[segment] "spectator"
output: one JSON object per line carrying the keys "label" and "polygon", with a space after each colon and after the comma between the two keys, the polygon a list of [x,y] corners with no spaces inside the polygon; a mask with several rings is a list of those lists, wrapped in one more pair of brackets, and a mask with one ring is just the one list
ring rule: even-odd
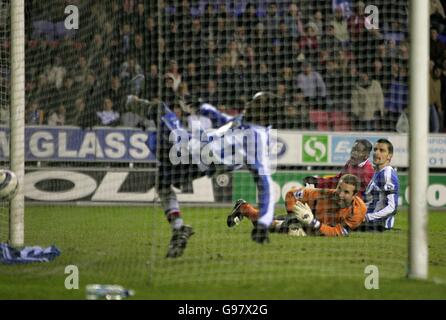
{"label": "spectator", "polygon": [[438,28],[438,31],[442,34],[445,30],[445,21],[446,17],[443,6],[440,0],[430,0],[430,17],[431,25],[434,27]]}
{"label": "spectator", "polygon": [[380,130],[379,122],[383,115],[384,111],[384,98],[381,86],[376,80],[371,80],[366,72],[364,71],[359,73],[359,82],[354,87],[352,91],[351,103],[352,105],[352,116],[354,120],[355,129],[359,131],[373,131]]}
{"label": "spectator", "polygon": [[185,72],[183,81],[187,83],[190,89],[190,93],[193,95],[199,94],[201,90],[200,75],[197,70],[197,64],[193,62],[189,62],[186,67],[186,72]]}
{"label": "spectator", "polygon": [[275,83],[275,79],[273,77],[269,67],[267,63],[263,62],[260,62],[257,74],[255,74],[255,79],[253,83],[257,84],[256,91],[269,91],[271,90],[274,83]]}
{"label": "spectator", "polygon": [[[442,73],[440,78],[441,84],[441,100],[442,106],[446,106],[446,51],[445,53],[445,57],[443,61],[442,68]],[[446,132],[446,117],[444,114],[444,110],[443,113],[443,122],[442,126],[443,128],[443,132]]]}
{"label": "spectator", "polygon": [[443,106],[441,100],[441,83],[440,79],[442,71],[439,67],[434,65],[431,69],[429,83],[429,94],[430,116],[430,132],[438,132],[442,130],[441,125],[442,123],[441,118],[443,114]]}
{"label": "spectator", "polygon": [[101,61],[102,57],[106,54],[106,49],[104,46],[103,38],[101,34],[96,32],[93,36],[92,41],[88,46],[88,56],[90,60],[90,65],[93,70],[96,74],[98,74],[104,70],[102,69],[101,68]]}
{"label": "spectator", "polygon": [[135,58],[135,60],[139,62],[141,67],[144,71],[148,70],[149,65],[150,61],[150,57],[151,56],[147,55],[147,50],[146,45],[144,41],[144,37],[140,34],[135,34],[133,39],[131,51]]}
{"label": "spectator", "polygon": [[183,58],[187,61],[194,61],[195,63],[199,63],[201,57],[205,50],[202,44],[203,38],[207,37],[206,33],[202,30],[202,26],[201,21],[199,17],[195,17],[192,21],[192,25],[189,27],[190,31],[189,37],[186,36],[186,33],[183,37],[182,41],[186,44],[185,53],[186,54]]}
{"label": "spectator", "polygon": [[217,26],[215,31],[214,32],[214,40],[216,41],[217,51],[220,52],[224,51],[226,49],[228,41],[231,37],[228,26],[229,26],[228,22],[227,21],[227,15],[223,13],[219,13],[217,17]]}
{"label": "spectator", "polygon": [[386,76],[384,73],[384,67],[383,62],[380,58],[376,58],[371,62],[372,66],[372,70],[370,75],[371,79],[380,82],[381,85],[383,89],[383,91],[386,97],[387,90],[386,81]]}
{"label": "spectator", "polygon": [[328,25],[333,27],[333,34],[334,36],[339,42],[343,43],[347,43],[350,39],[350,35],[348,29],[348,23],[345,19],[343,15],[342,9],[339,7],[335,8],[335,13],[334,18]]}
{"label": "spectator", "polygon": [[132,33],[130,25],[126,23],[122,25],[120,36],[120,49],[122,56],[126,56],[130,51],[131,47],[131,41]]}
{"label": "spectator", "polygon": [[324,81],[321,75],[317,72],[312,70],[312,65],[307,62],[303,62],[303,71],[297,77],[297,87],[302,90],[304,97],[309,100],[316,101],[317,104],[319,104],[325,99],[326,95],[326,86]]}
{"label": "spectator", "polygon": [[409,127],[409,119],[408,110],[406,107],[402,112],[397,121],[396,126],[396,131],[399,133],[408,133],[410,128]]}
{"label": "spectator", "polygon": [[384,34],[384,39],[389,41],[393,41],[398,44],[402,41],[404,41],[406,36],[406,33],[403,28],[399,22],[395,20],[391,22],[390,29],[385,31]]}
{"label": "spectator", "polygon": [[162,95],[162,101],[166,103],[169,106],[173,106],[173,104],[175,100],[176,95],[176,91],[174,89],[174,80],[173,76],[167,73],[164,78],[164,85]]}
{"label": "spectator", "polygon": [[72,108],[67,111],[66,124],[67,125],[71,125],[76,126],[85,127],[85,125],[88,121],[86,112],[85,107],[85,103],[84,98],[80,97],[75,100],[74,104],[74,108]]}
{"label": "spectator", "polygon": [[91,72],[88,61],[84,55],[80,55],[78,59],[77,65],[76,65],[74,69],[75,71],[74,79],[76,83],[85,83],[88,74],[92,73]]}
{"label": "spectator", "polygon": [[48,122],[47,122],[49,126],[61,126],[65,125],[66,108],[65,107],[63,104],[60,104],[56,111],[51,112],[48,118]]}
{"label": "spectator", "polygon": [[265,27],[263,23],[258,23],[254,31],[253,39],[252,41],[248,41],[248,45],[251,45],[258,60],[261,61],[265,61],[268,56],[268,48],[269,46],[268,41],[265,41],[267,38]]}
{"label": "spectator", "polygon": [[92,104],[97,104],[99,100],[96,100],[100,95],[99,89],[97,85],[96,77],[94,73],[90,72],[87,76],[85,81],[82,87],[83,93],[82,95]]}
{"label": "spectator", "polygon": [[353,43],[361,39],[365,30],[365,6],[364,2],[360,1],[358,1],[354,7],[354,13],[349,17],[347,22],[348,24],[348,30]]}
{"label": "spectator", "polygon": [[116,110],[119,112],[124,109],[124,101],[126,98],[126,93],[124,88],[122,87],[120,78],[117,76],[112,76],[109,81],[110,81],[110,85],[108,93],[108,97],[111,99]]}
{"label": "spectator", "polygon": [[430,60],[437,64],[441,63],[446,46],[442,43],[439,40],[439,35],[438,31],[436,27],[431,27],[430,32],[430,37],[431,35],[430,42]]}
{"label": "spectator", "polygon": [[260,21],[257,15],[257,10],[256,5],[252,2],[248,2],[248,4],[246,5],[244,13],[242,15],[239,20],[239,25],[243,25],[244,26],[247,33],[247,39],[253,39],[254,35],[255,28],[256,26]]}
{"label": "spectator", "polygon": [[[206,39],[206,45],[205,43],[206,48],[205,53],[200,57],[201,61],[198,65],[200,66],[200,73],[203,78],[208,78],[212,76],[212,69],[220,53],[217,51],[217,47],[215,42],[213,38],[211,37],[210,37]],[[196,68],[197,64],[195,64]]]}
{"label": "spectator", "polygon": [[173,80],[172,87],[172,88],[175,93],[178,89],[179,85],[180,84],[182,80],[182,76],[180,72],[179,71],[179,66],[177,62],[178,61],[172,60],[169,62],[166,72],[167,70],[166,77],[167,77]]}
{"label": "spectator", "polygon": [[48,102],[49,102],[51,95],[51,90],[46,76],[44,73],[40,73],[42,74],[38,75],[37,84],[34,90],[31,91],[29,95],[29,100],[39,100],[40,103],[43,109],[44,113],[47,113],[50,107]]}
{"label": "spectator", "polygon": [[44,113],[41,109],[38,102],[36,101],[32,101],[27,105],[26,109],[25,124],[28,125],[43,125],[44,123]]}
{"label": "spectator", "polygon": [[291,3],[288,5],[288,9],[284,17],[285,24],[287,25],[287,29],[290,30],[290,34],[294,41],[298,39],[303,35],[304,35],[304,28],[301,16],[301,13],[296,3]]}
{"label": "spectator", "polygon": [[306,26],[306,32],[304,36],[300,38],[300,48],[302,51],[304,55],[306,60],[313,62],[311,63],[315,63],[317,62],[314,57],[317,56],[317,51],[319,47],[319,44],[318,39],[316,33],[316,28],[317,28],[315,24],[310,22]]}
{"label": "spectator", "polygon": [[340,111],[341,107],[344,107],[343,102],[342,95],[343,91],[342,84],[342,76],[341,71],[337,62],[338,61],[332,61],[328,60],[326,64],[326,71],[325,76],[326,82],[325,80],[327,95],[327,109],[332,110]]}
{"label": "spectator", "polygon": [[111,99],[107,97],[106,96],[103,100],[103,107],[102,111],[99,111],[96,113],[99,119],[99,124],[105,126],[113,126],[118,124],[120,116],[119,113],[113,110],[113,103]]}
{"label": "spectator", "polygon": [[304,95],[300,89],[297,89],[293,94],[291,102],[287,109],[287,113],[291,111],[291,116],[289,121],[287,120],[287,128],[291,129],[310,130],[313,128],[309,118],[309,106],[305,99]]}
{"label": "spectator", "polygon": [[143,70],[134,57],[129,57],[126,62],[123,63],[121,67],[120,78],[127,92],[134,95],[139,96],[143,87],[144,83],[144,79],[145,79]]}
{"label": "spectator", "polygon": [[112,72],[111,59],[106,55],[101,58],[101,70],[98,74],[97,83],[98,81],[98,86],[105,89],[108,87],[110,79],[112,76],[112,74],[117,74]]}
{"label": "spectator", "polygon": [[156,64],[152,63],[150,66],[150,71],[148,75],[146,76],[145,87],[145,95],[147,99],[152,100],[158,98],[159,98],[159,84],[160,78],[158,70],[158,66]]}
{"label": "spectator", "polygon": [[149,16],[146,20],[145,29],[143,33],[145,46],[151,49],[143,53],[147,56],[148,61],[153,64],[153,63],[157,64],[158,62],[158,27],[154,18]]}
{"label": "spectator", "polygon": [[208,3],[205,4],[204,12],[202,18],[202,27],[205,33],[209,35],[209,36],[213,36],[217,27],[216,24],[217,19],[216,18],[216,14],[214,4]]}
{"label": "spectator", "polygon": [[135,12],[133,17],[132,22],[134,22],[136,31],[138,33],[142,33],[145,27],[145,25],[147,17],[146,7],[145,6],[144,1],[138,1]]}
{"label": "spectator", "polygon": [[219,93],[218,91],[216,82],[211,79],[207,81],[206,89],[204,91],[201,95],[202,99],[206,102],[214,106],[218,107],[219,105]]}
{"label": "spectator", "polygon": [[316,28],[315,29],[316,34],[318,38],[319,39],[323,32],[324,28],[324,21],[323,16],[321,10],[315,10],[315,11],[311,18],[310,17],[310,22],[313,23]]}
{"label": "spectator", "polygon": [[58,101],[63,102],[66,108],[70,109],[74,107],[74,101],[80,93],[79,90],[78,86],[75,86],[74,80],[72,77],[68,76],[64,79],[63,83],[63,87],[59,90],[57,95]]}
{"label": "spectator", "polygon": [[264,17],[266,31],[267,35],[267,39],[273,40],[279,38],[279,26],[281,18],[279,12],[278,8],[277,3],[272,2],[268,4],[267,11],[265,19]]}
{"label": "spectator", "polygon": [[339,38],[336,34],[335,28],[335,24],[336,23],[332,22],[326,26],[325,32],[326,31],[322,36],[320,40],[320,48],[323,50],[327,50],[332,53],[331,56],[334,56],[334,53],[342,48],[343,44],[343,41],[339,39]]}
{"label": "spectator", "polygon": [[388,94],[385,101],[386,113],[386,117],[388,125],[387,129],[391,131],[395,131],[396,127],[396,123],[404,109],[407,108],[408,98],[408,92],[407,77],[405,76],[404,65],[399,66],[395,63],[393,68],[392,77]]}
{"label": "spectator", "polygon": [[54,86],[58,89],[62,87],[64,78],[66,76],[67,72],[66,68],[63,65],[62,60],[60,56],[56,56],[54,59],[54,62],[47,72],[47,79],[49,84]]}

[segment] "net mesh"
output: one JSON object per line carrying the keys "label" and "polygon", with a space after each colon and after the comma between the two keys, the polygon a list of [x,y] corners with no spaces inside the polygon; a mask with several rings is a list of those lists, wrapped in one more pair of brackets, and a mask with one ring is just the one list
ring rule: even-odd
{"label": "net mesh", "polygon": [[[203,129],[218,129],[223,123],[197,114],[198,101],[209,103],[227,119],[243,114],[263,125],[271,125],[292,150],[292,160],[279,164],[270,181],[275,214],[284,215],[285,194],[307,176],[336,174],[344,163],[330,162],[320,145],[328,150],[327,136],[341,132],[343,136],[354,136],[359,131],[373,131],[373,141],[392,132],[408,130],[398,119],[406,113],[408,82],[408,44],[407,1],[374,1],[377,16],[370,17],[363,2],[350,0],[322,1],[107,1],[95,2],[79,0],[70,2],[78,10],[66,12],[67,1],[26,1],[26,88],[27,170],[25,191],[27,202],[26,242],[43,245],[55,243],[67,251],[73,262],[86,270],[85,282],[120,282],[139,287],[147,280],[152,292],[161,291],[165,297],[174,292],[202,293],[203,288],[216,294],[258,291],[260,297],[272,298],[268,294],[296,292],[289,280],[364,278],[364,268],[370,264],[379,266],[381,275],[391,278],[400,277],[405,272],[407,219],[403,213],[397,217],[397,230],[382,234],[354,233],[348,238],[310,237],[295,238],[280,234],[270,234],[271,244],[261,246],[250,239],[253,226],[246,217],[234,228],[227,228],[226,220],[236,199],[243,198],[257,207],[266,191],[255,187],[252,170],[221,167],[202,170],[195,165],[172,166],[168,123],[190,132],[192,120],[198,121]],[[185,223],[193,227],[194,232],[181,259],[165,259],[175,223],[166,222],[165,210],[174,222],[179,210]],[[0,100],[2,112],[8,108],[9,28],[2,17],[0,25]],[[0,211],[0,238],[4,234],[6,215]],[[78,28],[67,27],[67,16],[75,20],[78,14]],[[6,10],[8,1],[0,0],[2,16]],[[258,92],[268,92],[266,96],[251,102]],[[267,283],[268,293],[256,285]],[[348,160],[352,140],[344,154]],[[302,147],[308,140],[310,149]]]}
{"label": "net mesh", "polygon": [[[0,81],[0,126],[3,128],[9,128],[10,101],[9,93],[10,61],[9,46],[10,30],[9,7],[9,1],[3,0],[0,3]],[[3,242],[9,239],[9,209],[6,202],[0,202],[0,242]],[[8,149],[7,142],[7,137],[2,129],[2,148],[4,159],[0,162],[2,167],[8,167],[9,158],[8,154],[4,155],[4,151]]]}

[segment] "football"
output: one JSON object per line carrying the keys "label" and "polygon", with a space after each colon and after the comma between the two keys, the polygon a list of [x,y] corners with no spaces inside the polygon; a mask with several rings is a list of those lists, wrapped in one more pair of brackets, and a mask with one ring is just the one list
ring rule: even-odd
{"label": "football", "polygon": [[0,172],[0,201],[4,201],[9,200],[13,198],[17,190],[18,186],[18,179],[16,175],[13,171],[5,169],[1,169]]}

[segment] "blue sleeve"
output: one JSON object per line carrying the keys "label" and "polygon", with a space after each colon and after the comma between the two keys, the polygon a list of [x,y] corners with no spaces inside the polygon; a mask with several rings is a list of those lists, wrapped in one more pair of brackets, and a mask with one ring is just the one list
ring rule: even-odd
{"label": "blue sleeve", "polygon": [[211,120],[213,128],[214,127],[215,128],[219,127],[232,120],[234,118],[233,117],[218,110],[213,106],[209,104],[205,103],[200,106],[199,111],[200,114],[207,117]]}

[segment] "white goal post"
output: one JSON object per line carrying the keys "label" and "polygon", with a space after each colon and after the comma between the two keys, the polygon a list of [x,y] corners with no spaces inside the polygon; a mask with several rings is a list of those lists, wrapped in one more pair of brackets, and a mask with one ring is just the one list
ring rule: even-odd
{"label": "white goal post", "polygon": [[19,183],[17,193],[11,201],[10,208],[10,243],[14,246],[24,246],[24,172],[25,154],[24,150],[25,132],[25,123],[24,118],[25,110],[25,7],[24,0],[13,0],[10,5],[11,15],[11,87],[11,93],[10,97],[11,101],[10,142],[10,166],[12,171],[17,175]]}
{"label": "white goal post", "polygon": [[428,93],[429,75],[429,1],[410,0],[410,7],[410,71],[409,98],[410,102],[409,159],[409,184],[410,188],[409,221],[409,278],[426,279],[428,275],[427,214],[428,210],[426,195],[428,184],[429,171],[428,166],[428,113],[429,97]]}

